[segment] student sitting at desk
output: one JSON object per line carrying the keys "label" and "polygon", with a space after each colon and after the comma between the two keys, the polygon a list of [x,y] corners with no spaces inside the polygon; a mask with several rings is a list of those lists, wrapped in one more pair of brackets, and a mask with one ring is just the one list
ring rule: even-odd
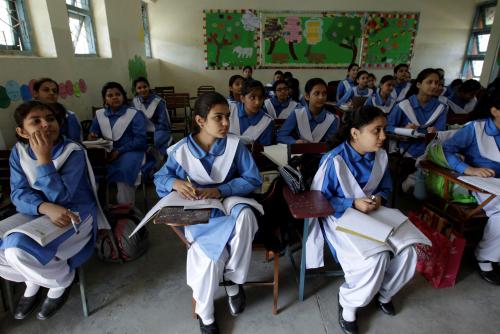
{"label": "student sitting at desk", "polygon": [[[166,164],[155,175],[155,183],[158,195],[163,197],[176,190],[183,198],[192,199],[217,198],[235,196],[246,196],[261,185],[262,181],[256,165],[250,153],[238,137],[228,133],[230,113],[226,99],[215,91],[200,96],[195,104],[194,117],[197,127],[193,133],[170,148]],[[242,285],[246,280],[251,258],[252,241],[258,227],[256,217],[248,205],[238,204],[231,211],[230,215],[226,216],[214,208],[209,223],[185,227],[186,238],[192,243],[187,253],[187,283],[192,289],[202,333],[218,333],[214,312],[214,295],[221,280],[236,284],[227,286],[229,309],[233,316],[240,314],[245,309],[245,296]]]}
{"label": "student sitting at desk", "polygon": [[115,82],[108,82],[103,87],[101,93],[106,108],[98,110],[90,128],[89,140],[95,140],[101,137],[113,141],[113,150],[109,155],[108,161],[107,178],[109,182],[116,182],[117,186],[117,203],[122,204],[135,204],[135,188],[140,182],[140,177],[141,167],[145,160],[145,152],[147,148],[146,129],[146,120],[144,114],[126,104],[126,92],[120,84]]}
{"label": "student sitting at desk", "polygon": [[14,116],[17,126],[16,131],[19,141],[12,150],[10,158],[11,190],[11,199],[18,212],[30,216],[46,215],[57,227],[65,227],[74,221],[77,225],[78,233],[72,228],[44,247],[23,233],[13,233],[0,240],[0,276],[8,280],[26,283],[26,288],[14,312],[15,319],[24,319],[35,309],[40,301],[40,287],[49,288],[48,293],[37,316],[38,320],[44,320],[52,316],[66,302],[75,274],[75,269],[87,260],[93,253],[98,219],[103,217],[97,203],[97,199],[91,178],[91,167],[86,162],[86,155],[83,147],[67,138],[62,137],[59,130],[60,118],[55,114],[50,105],[37,101],[31,101],[20,105],[15,111]]}
{"label": "student sitting at desk", "polygon": [[306,268],[317,268],[323,266],[323,247],[325,234],[331,250],[333,247],[344,272],[345,282],[341,287],[338,295],[339,311],[339,323],[344,332],[350,334],[358,333],[355,310],[368,304],[375,296],[377,305],[385,314],[396,315],[391,299],[413,277],[417,259],[416,252],[413,246],[406,247],[396,255],[383,251],[364,258],[356,252],[345,232],[336,230],[336,222],[348,208],[352,207],[362,212],[367,213],[377,210],[388,199],[392,185],[389,172],[387,153],[382,149],[385,138],[384,128],[386,124],[385,114],[377,107],[363,106],[352,114],[334,137],[332,145],[335,149],[325,154],[310,189],[320,190],[330,202],[335,211],[333,215],[326,218],[321,227],[317,222],[310,225],[311,230],[307,243]]}
{"label": "student sitting at desk", "polygon": [[243,86],[244,78],[240,75],[234,75],[230,77],[229,82],[229,94],[228,99],[227,97],[228,102],[240,102],[241,100],[241,91]]}
{"label": "student sitting at desk", "polygon": [[62,123],[60,129],[61,135],[78,142],[82,142],[82,131],[79,119],[78,118],[75,113],[65,108],[62,104],[58,103],[59,89],[57,82],[49,78],[44,78],[37,80],[33,86],[33,97],[37,100],[51,105],[56,113],[61,115],[61,119]]}
{"label": "student sitting at desk", "polygon": [[407,64],[399,64],[394,67],[394,75],[396,82],[394,89],[392,93],[392,97],[398,102],[403,100],[407,98],[408,92],[411,86],[410,79],[410,75],[409,68]]}
{"label": "student sitting at desk", "polygon": [[134,97],[133,102],[135,108],[143,112],[146,118],[146,128],[147,132],[153,133],[155,156],[157,160],[163,159],[166,154],[166,149],[172,142],[170,121],[165,100],[161,97],[153,93],[150,89],[150,85],[147,79],[143,77],[139,77],[133,81],[133,86],[137,95]]}
{"label": "student sitting at desk", "polygon": [[284,80],[278,80],[274,82],[272,90],[274,91],[273,96],[265,100],[264,105],[267,112],[273,119],[286,119],[294,110],[298,106],[297,102],[293,101],[289,95],[289,88],[287,84]]}
{"label": "student sitting at desk", "polygon": [[344,80],[340,81],[337,88],[336,97],[336,101],[338,102],[348,90],[356,85],[356,76],[359,69],[359,65],[355,63],[352,63],[348,66],[346,78]]}
{"label": "student sitting at desk", "polygon": [[368,98],[365,103],[366,106],[373,106],[378,108],[382,110],[385,114],[389,114],[396,102],[394,98],[391,95],[394,88],[395,82],[395,78],[391,75],[384,75],[380,81],[380,86],[371,97]]}
{"label": "student sitting at desk", "polygon": [[[485,177],[500,177],[500,86],[490,90],[481,102],[482,109],[474,116],[480,118],[470,122],[442,144],[449,166],[461,174]],[[482,238],[475,251],[481,277],[491,284],[500,285],[500,272],[497,267],[500,260],[500,199],[496,197],[483,208],[489,218]],[[476,193],[474,195],[479,203],[483,202],[489,195]],[[456,154],[461,154],[465,160],[460,159]]]}
{"label": "student sitting at desk", "polygon": [[230,125],[229,132],[238,136],[246,144],[255,142],[264,146],[273,144],[273,137],[274,121],[264,110],[263,105],[265,92],[264,87],[260,81],[248,79],[244,81],[241,93],[241,101],[236,103],[230,103]]}
{"label": "student sitting at desk", "polygon": [[357,72],[356,77],[356,86],[352,87],[346,91],[342,98],[337,101],[337,105],[341,106],[351,104],[353,97],[369,97],[373,94],[373,90],[368,87],[368,72],[363,70]]}
{"label": "student sitting at desk", "polygon": [[280,143],[290,144],[299,143],[315,143],[327,141],[337,130],[339,125],[338,117],[328,111],[325,107],[327,92],[327,85],[321,78],[314,78],[307,81],[305,88],[305,99],[307,102],[307,106],[300,106],[289,116],[280,129],[277,134],[277,141]]}
{"label": "student sitting at desk", "polygon": [[474,110],[477,100],[476,96],[479,92],[481,88],[481,84],[477,80],[469,79],[464,82],[458,87],[456,92],[451,93],[447,100],[450,112],[457,114],[467,114]]}

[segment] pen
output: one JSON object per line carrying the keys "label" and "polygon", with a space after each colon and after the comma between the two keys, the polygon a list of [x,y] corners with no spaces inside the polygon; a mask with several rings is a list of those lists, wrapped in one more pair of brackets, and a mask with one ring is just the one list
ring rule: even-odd
{"label": "pen", "polygon": [[372,202],[372,204],[376,204],[376,196],[375,195],[371,195],[370,198]]}
{"label": "pen", "polygon": [[[74,229],[76,234],[79,234],[79,230],[74,219],[71,219],[71,223]],[[71,210],[67,210],[70,212],[71,212]]]}
{"label": "pen", "polygon": [[196,196],[196,189],[194,188],[192,183],[188,175],[186,175],[186,180],[192,189],[193,191],[193,195]]}

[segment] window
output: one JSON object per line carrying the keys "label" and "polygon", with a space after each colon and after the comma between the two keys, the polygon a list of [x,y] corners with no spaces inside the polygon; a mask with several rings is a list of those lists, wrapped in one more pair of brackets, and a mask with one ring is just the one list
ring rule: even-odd
{"label": "window", "polygon": [[146,3],[145,2],[141,2],[141,10],[143,26],[144,34],[145,54],[147,58],[151,58],[152,56],[151,45],[149,27],[148,7]]}
{"label": "window", "polygon": [[24,11],[24,0],[0,0],[0,50],[13,50],[25,52],[31,51],[31,45],[29,35],[29,24]]}
{"label": "window", "polygon": [[489,2],[478,5],[476,11],[467,48],[464,62],[462,70],[462,78],[467,79],[471,78],[479,80],[482,71],[484,60],[486,54],[492,26],[494,20],[496,8],[496,1]]}
{"label": "window", "polygon": [[82,54],[95,55],[96,53],[96,49],[93,30],[93,26],[89,0],[66,0],[69,20],[69,25],[71,33],[72,41],[75,54],[84,55]]}

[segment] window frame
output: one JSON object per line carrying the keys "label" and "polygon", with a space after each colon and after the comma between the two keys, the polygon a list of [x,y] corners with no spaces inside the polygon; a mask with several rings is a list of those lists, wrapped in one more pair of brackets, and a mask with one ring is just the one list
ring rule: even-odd
{"label": "window frame", "polygon": [[151,42],[150,27],[149,20],[148,5],[145,1],[141,1],[141,16],[144,34],[144,42],[145,54],[146,58],[150,59],[153,58],[152,53]]}
{"label": "window frame", "polygon": [[[489,34],[491,39],[491,31],[492,25],[486,26],[485,23],[485,18],[486,8],[496,7],[498,1],[494,0],[481,3],[476,6],[475,14],[472,23],[470,32],[463,63],[461,73],[461,78],[464,79],[472,78],[478,80],[480,79],[481,73],[477,76],[474,75],[473,67],[472,62],[479,60],[483,61],[483,66],[487,51],[483,52],[479,52],[479,35]],[[476,24],[481,16],[483,16],[483,27],[479,28],[476,28]],[[473,52],[475,47],[477,47],[476,54]]]}
{"label": "window frame", "polygon": [[11,1],[7,0],[9,3],[14,4],[15,8],[16,19],[20,23],[19,28],[11,29],[15,40],[19,38],[21,41],[21,46],[23,49],[14,48],[17,46],[15,45],[0,45],[0,55],[32,55],[34,46],[31,31],[32,33],[29,17],[28,17],[24,0],[17,0]]}
{"label": "window frame", "polygon": [[97,45],[95,37],[95,30],[93,17],[91,0],[88,0],[88,9],[81,8],[70,4],[65,3],[67,8],[68,20],[68,26],[70,29],[70,34],[72,35],[71,27],[69,21],[71,17],[82,17],[85,25],[88,27],[86,36],[88,43],[89,49],[89,53],[76,53],[75,45],[73,45],[73,39],[71,35],[71,38],[74,55],[80,57],[93,56],[97,56]]}

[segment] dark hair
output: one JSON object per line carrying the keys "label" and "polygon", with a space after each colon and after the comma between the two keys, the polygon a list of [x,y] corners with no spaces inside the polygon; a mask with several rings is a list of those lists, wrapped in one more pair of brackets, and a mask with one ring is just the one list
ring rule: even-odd
{"label": "dark hair", "polygon": [[277,74],[283,75],[283,72],[280,70],[276,70],[278,71],[275,71],[274,75],[279,75]]}
{"label": "dark hair", "polygon": [[359,65],[356,63],[352,63],[348,66],[347,70],[348,72],[355,66],[359,68]]}
{"label": "dark hair", "polygon": [[439,68],[434,69],[438,72],[439,76],[440,79],[444,79],[444,75],[445,73],[444,69],[440,68]]}
{"label": "dark hair", "polygon": [[56,86],[56,90],[58,94],[59,92],[59,84],[54,80],[50,78],[46,77],[44,78],[42,78],[36,81],[33,86],[33,90],[37,92],[39,91],[43,83],[48,82],[54,83]]}
{"label": "dark hair", "polygon": [[412,84],[406,95],[406,99],[413,95],[417,94],[419,90],[417,87],[417,83],[421,83],[428,77],[433,74],[436,74],[439,79],[439,74],[435,69],[431,68],[427,68],[423,70],[422,70],[417,76],[415,80]]}
{"label": "dark hair", "polygon": [[409,65],[407,64],[401,63],[397,65],[394,68],[393,73],[396,74],[399,70],[400,69],[404,67],[407,67],[405,68],[409,69]]}
{"label": "dark hair", "polygon": [[[14,114],[14,118],[17,127],[23,128],[23,124],[24,120],[31,111],[35,109],[44,109],[48,110],[53,113],[55,118],[59,125],[61,125],[62,118],[56,113],[51,105],[41,102],[37,100],[33,100],[31,101],[25,102],[21,104],[15,109]],[[16,136],[20,142],[28,143],[27,139],[20,137],[16,132]]]}
{"label": "dark hair", "polygon": [[102,88],[101,93],[103,100],[104,105],[105,103],[105,97],[108,89],[118,89],[121,93],[123,97],[124,103],[125,104],[127,103],[127,99],[126,92],[123,87],[122,85],[117,82],[107,82]]}
{"label": "dark hair", "polygon": [[346,115],[344,123],[340,127],[339,129],[334,135],[327,143],[329,150],[339,145],[345,141],[351,139],[351,135],[350,133],[352,128],[361,129],[362,127],[371,123],[378,117],[386,117],[383,111],[377,107],[373,106],[368,106],[364,105],[366,106],[362,106],[350,113],[344,114]]}
{"label": "dark hair", "polygon": [[385,75],[381,78],[380,82],[380,86],[386,82],[391,80],[395,80],[394,76],[390,75]]}
{"label": "dark hair", "polygon": [[310,93],[314,87],[314,86],[318,85],[322,85],[326,87],[324,88],[327,88],[327,84],[326,83],[323,79],[319,78],[311,78],[306,82],[304,90],[305,90],[305,93],[310,94]]}
{"label": "dark hair", "polygon": [[368,77],[370,77],[376,79],[376,76],[372,73],[368,73]]}
{"label": "dark hair", "polygon": [[452,80],[449,86],[452,88],[455,88],[459,86],[463,83],[463,80],[459,78]]}
{"label": "dark hair", "polygon": [[356,80],[358,80],[361,76],[365,74],[369,76],[369,73],[368,72],[364,70],[361,70],[357,72],[356,76]]}
{"label": "dark hair", "polygon": [[288,79],[293,78],[293,76],[292,72],[288,71],[287,71],[283,73],[283,79],[286,79],[284,80]]}
{"label": "dark hair", "polygon": [[278,80],[273,83],[272,89],[275,93],[276,92],[277,86],[281,84],[285,84],[288,88],[288,84],[287,81],[286,81],[282,79],[280,80]]}
{"label": "dark hair", "polygon": [[148,80],[144,77],[141,76],[141,77],[136,78],[133,82],[133,87],[135,92],[136,85],[140,82],[145,82],[149,88],[150,84]]}
{"label": "dark hair", "polygon": [[[242,75],[237,74],[230,77],[229,82],[229,87],[233,87],[232,86],[238,79],[245,80]],[[233,92],[230,89],[229,91],[229,96],[232,98],[234,98]]]}
{"label": "dark hair", "polygon": [[195,116],[199,116],[206,119],[211,109],[216,105],[222,104],[228,106],[228,101],[224,96],[217,92],[208,92],[203,94],[197,98],[194,106],[193,121],[192,119],[193,125],[193,134],[199,133],[200,129],[195,120]]}
{"label": "dark hair", "polygon": [[263,85],[260,81],[252,79],[248,79],[244,80],[241,95],[244,96],[250,93],[255,90],[261,90],[263,96],[265,96],[265,89]]}
{"label": "dark hair", "polygon": [[478,91],[481,89],[481,85],[479,82],[479,81],[472,79],[468,79],[460,85],[458,87],[458,91],[461,92],[473,92]]}
{"label": "dark hair", "polygon": [[493,117],[491,114],[491,108],[494,107],[497,109],[500,109],[500,79],[497,78],[487,87],[485,95],[478,101],[474,109],[470,114],[469,120],[484,119],[484,118]]}
{"label": "dark hair", "polygon": [[252,66],[248,65],[247,65],[245,66],[244,66],[242,71],[244,72],[246,69],[250,69],[250,70],[253,74],[253,70]]}

